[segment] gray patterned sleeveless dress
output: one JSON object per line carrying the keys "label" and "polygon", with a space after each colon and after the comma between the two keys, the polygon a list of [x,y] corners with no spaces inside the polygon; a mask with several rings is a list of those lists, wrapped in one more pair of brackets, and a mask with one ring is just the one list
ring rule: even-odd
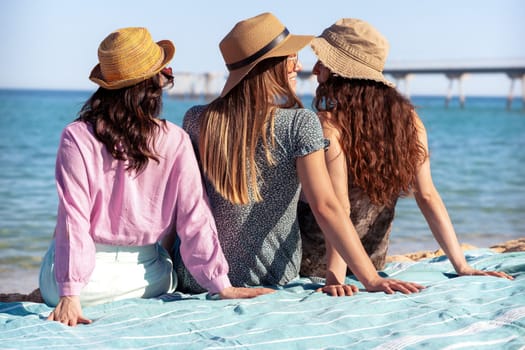
{"label": "gray patterned sleeveless dress", "polygon": [[[297,206],[301,188],[296,169],[296,158],[315,152],[326,147],[319,119],[312,110],[302,109],[280,109],[276,110],[274,131],[275,145],[272,152],[276,165],[268,166],[262,146],[257,148],[256,161],[261,173],[260,190],[263,201],[246,205],[234,205],[220,196],[208,181],[204,180],[217,226],[219,240],[229,265],[229,278],[234,286],[283,285],[298,277],[302,255],[302,247],[297,216]],[[200,116],[205,106],[195,106],[186,112],[182,126],[189,134],[194,146],[198,144]],[[179,282],[179,289],[186,292],[199,293],[205,291],[195,282],[181,261],[175,263]]]}

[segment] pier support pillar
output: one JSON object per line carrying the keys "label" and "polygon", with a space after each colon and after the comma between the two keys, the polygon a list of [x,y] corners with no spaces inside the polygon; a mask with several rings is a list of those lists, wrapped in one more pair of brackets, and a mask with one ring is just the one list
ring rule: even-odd
{"label": "pier support pillar", "polygon": [[525,74],[507,74],[510,79],[510,86],[509,93],[507,97],[507,105],[506,103],[507,110],[510,110],[512,105],[514,88],[515,84],[515,80],[521,79],[522,83],[522,105],[524,109],[525,107]]}
{"label": "pier support pillar", "polygon": [[404,84],[404,90],[403,94],[406,98],[410,99],[409,83],[413,76],[412,74],[393,74],[393,76],[396,82],[396,88],[400,89],[399,88],[399,87],[401,80]]}
{"label": "pier support pillar", "polygon": [[210,100],[212,95],[211,90],[211,86],[213,78],[213,76],[211,73],[207,72],[208,73],[204,73],[204,96],[206,100]]}
{"label": "pier support pillar", "polygon": [[452,97],[452,89],[454,81],[457,80],[458,82],[458,87],[459,97],[460,107],[463,108],[465,104],[465,95],[464,97],[462,82],[466,75],[465,73],[449,73],[451,74],[446,74],[446,76],[449,80],[449,85],[445,102],[445,105],[447,108]]}
{"label": "pier support pillar", "polygon": [[515,79],[511,77],[510,80],[510,86],[509,93],[507,97],[507,101],[506,106],[507,110],[510,110],[512,105],[513,96],[513,92],[514,88]]}

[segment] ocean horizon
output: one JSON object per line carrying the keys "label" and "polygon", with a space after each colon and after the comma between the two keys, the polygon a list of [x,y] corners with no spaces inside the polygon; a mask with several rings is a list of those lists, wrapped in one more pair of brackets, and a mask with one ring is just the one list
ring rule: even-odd
{"label": "ocean horizon", "polygon": [[[507,98],[502,96],[466,96],[465,105],[462,109],[456,96],[445,107],[445,96],[412,96],[411,99],[427,129],[433,179],[448,210],[460,242],[480,247],[485,247],[525,236],[525,109],[520,97],[514,97],[511,109],[507,109]],[[93,90],[48,90],[0,89],[0,145],[2,169],[0,173],[0,292],[28,292],[38,287],[37,277],[40,262],[51,240],[56,220],[57,197],[54,179],[54,167],[57,147],[62,129],[76,118],[80,109]],[[391,238],[390,255],[426,250],[435,250],[439,248],[413,198],[403,198],[398,202]],[[205,99],[177,99],[166,95],[162,117],[180,126],[185,111],[193,105],[206,103]],[[305,107],[310,108],[312,96],[302,96]]]}

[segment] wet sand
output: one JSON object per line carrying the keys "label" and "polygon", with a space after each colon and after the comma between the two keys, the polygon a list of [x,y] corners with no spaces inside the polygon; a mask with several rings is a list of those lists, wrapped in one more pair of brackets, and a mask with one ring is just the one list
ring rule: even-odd
{"label": "wet sand", "polygon": [[[387,262],[412,261],[417,261],[423,259],[438,257],[444,255],[443,249],[441,249],[434,251],[422,251],[400,255],[387,256]],[[6,293],[0,294],[0,302],[18,302],[22,301],[39,302],[43,302],[38,288],[28,294],[18,293]],[[514,240],[512,240],[491,246],[490,249],[498,253],[503,253],[525,251],[525,237]],[[462,244],[461,246],[464,251],[481,248],[467,244]]]}

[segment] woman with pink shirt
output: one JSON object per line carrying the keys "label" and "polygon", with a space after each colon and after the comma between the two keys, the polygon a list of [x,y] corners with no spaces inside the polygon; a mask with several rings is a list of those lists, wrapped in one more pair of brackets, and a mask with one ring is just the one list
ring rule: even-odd
{"label": "woman with pink shirt", "polygon": [[166,40],[154,42],[146,28],[123,28],[112,33],[103,40],[98,49],[99,64],[91,71],[90,79],[100,87],[83,106],[77,119],[63,129],[56,159],[56,180],[59,202],[54,238],[42,263],[40,274],[40,289],[46,304],[56,307],[47,318],[72,326],[92,322],[82,315],[82,306],[91,305],[133,297],[155,297],[175,289],[177,282],[170,256],[160,243],[164,240],[171,242],[176,231],[181,244],[181,254],[186,266],[198,282],[211,293],[218,294],[223,298],[247,298],[274,291],[261,288],[233,288],[228,277],[229,268],[218,241],[215,224],[201,180],[201,176],[189,137],[182,129],[159,117],[162,107],[162,88],[173,83],[172,69],[166,67],[176,51],[173,42]]}

